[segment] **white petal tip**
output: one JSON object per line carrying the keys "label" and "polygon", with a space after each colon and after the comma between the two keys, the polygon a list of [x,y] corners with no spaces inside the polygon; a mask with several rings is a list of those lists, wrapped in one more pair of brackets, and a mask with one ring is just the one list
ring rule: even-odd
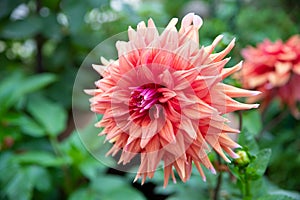
{"label": "white petal tip", "polygon": [[237,159],[241,157],[237,154],[235,153],[230,156],[234,159]]}
{"label": "white petal tip", "polygon": [[236,65],[238,69],[237,71],[238,71],[242,68],[243,64],[243,61],[241,61]]}
{"label": "white petal tip", "polygon": [[214,167],[211,167],[210,170],[212,174],[216,174],[216,171]]}
{"label": "white petal tip", "polygon": [[260,105],[261,104],[253,104],[252,108],[258,108]]}
{"label": "white petal tip", "polygon": [[252,90],[251,95],[254,96],[261,94],[263,92],[257,91],[253,91]]}
{"label": "white petal tip", "polygon": [[216,39],[221,40],[224,36],[225,35],[221,34],[217,36]]}
{"label": "white petal tip", "polygon": [[82,90],[87,94],[90,95],[94,95],[95,94],[94,89],[86,89]]}
{"label": "white petal tip", "polygon": [[92,66],[94,69],[99,67],[100,66],[96,64],[92,64]]}
{"label": "white petal tip", "polygon": [[102,56],[101,55],[100,60],[103,65],[108,65],[109,63],[109,61]]}

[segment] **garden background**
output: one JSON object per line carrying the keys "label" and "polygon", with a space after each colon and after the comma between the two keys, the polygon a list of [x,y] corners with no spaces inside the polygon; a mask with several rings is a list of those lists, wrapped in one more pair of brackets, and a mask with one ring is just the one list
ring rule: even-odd
{"label": "garden background", "polygon": [[[138,22],[147,20],[151,17],[158,27],[164,27],[172,17],[182,18],[187,12],[193,12],[203,17],[204,23],[200,31],[200,45],[209,45],[217,35],[224,34],[224,39],[218,48],[222,49],[236,36],[236,45],[230,55],[232,59],[230,64],[235,63],[242,59],[240,51],[248,45],[255,45],[267,38],[273,41],[280,39],[284,41],[293,35],[300,32],[300,2],[296,0],[179,0],[174,1],[140,0],[0,0],[0,175],[0,199],[16,200],[37,199],[96,199],[111,200],[122,199],[127,200],[158,199],[279,199],[283,200],[300,199],[300,123],[277,100],[273,101],[263,116],[259,110],[246,111],[235,115],[238,121],[238,116],[242,116],[241,131],[239,142],[251,163],[244,167],[237,164],[226,164],[211,152],[210,158],[217,168],[217,175],[213,175],[206,171],[207,179],[206,184],[196,172],[187,183],[171,183],[163,189],[163,172],[159,169],[153,178],[141,186],[139,182],[132,184],[135,174],[120,172],[95,159],[86,149],[77,132],[74,122],[72,111],[73,86],[77,72],[89,52],[100,43],[111,36],[127,30],[128,26],[134,27]],[[96,136],[99,130],[91,126],[81,132]],[[224,80],[239,87],[240,82],[232,78]],[[250,187],[250,194],[246,197],[245,183]],[[97,143],[101,147],[103,139]]]}

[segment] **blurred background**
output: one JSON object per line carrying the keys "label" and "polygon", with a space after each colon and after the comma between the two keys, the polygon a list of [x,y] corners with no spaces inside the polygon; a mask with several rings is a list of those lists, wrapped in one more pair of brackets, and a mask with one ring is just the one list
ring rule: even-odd
{"label": "blurred background", "polygon": [[[161,0],[7,0],[0,0],[0,152],[0,199],[10,200],[43,199],[101,199],[105,200],[126,199],[134,200],[153,199],[213,199],[218,177],[207,172],[208,180],[205,184],[196,172],[187,183],[170,184],[166,189],[162,189],[163,179],[163,171],[158,171],[152,180],[148,180],[143,187],[139,182],[133,183],[134,174],[117,171],[94,159],[82,144],[75,127],[72,112],[72,92],[76,74],[88,53],[104,40],[114,35],[127,30],[128,26],[135,27],[138,22],[152,18],[158,27],[165,27],[172,17],[182,18],[187,12],[194,12],[203,18],[204,24],[200,31],[200,45],[209,45],[218,34],[225,35],[222,44],[217,47],[223,49],[235,36],[237,40],[236,46],[231,53],[231,63],[236,63],[242,59],[240,53],[241,49],[263,41],[266,37],[273,41],[280,39],[284,41],[291,36],[300,32],[300,0],[179,0],[173,1]],[[300,189],[300,155],[300,123],[288,115],[280,124],[276,124],[256,142],[252,142],[250,148],[272,148],[272,155],[265,175],[260,178],[253,189],[253,193],[258,195],[264,191],[273,190],[297,200]],[[241,199],[238,183],[232,174],[225,172],[218,199]],[[265,122],[256,111],[243,113],[243,128],[256,133],[260,132]],[[275,101],[265,119],[267,120],[283,111]],[[99,131],[92,126],[83,131],[96,136]],[[239,85],[238,80],[228,79],[231,84]],[[242,143],[250,144],[245,135]],[[212,153],[210,158],[214,161],[217,157]],[[100,61],[100,55],[96,55]]]}

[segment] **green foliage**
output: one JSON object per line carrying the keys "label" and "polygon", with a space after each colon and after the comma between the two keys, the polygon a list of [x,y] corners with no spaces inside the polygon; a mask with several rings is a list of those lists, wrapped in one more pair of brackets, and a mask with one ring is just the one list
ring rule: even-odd
{"label": "green foliage", "polygon": [[289,196],[277,194],[274,195],[270,194],[272,195],[268,194],[270,195],[266,195],[259,198],[258,200],[275,200],[273,199],[280,200],[293,200],[293,198],[289,197]]}
{"label": "green foliage", "polygon": [[[240,36],[253,42],[254,44],[261,41],[266,38],[273,40],[281,39],[285,39],[289,36],[297,33],[297,28],[293,24],[288,15],[282,10],[275,8],[271,8],[273,7],[267,8],[259,9],[250,6],[246,9],[242,10],[237,18],[237,25],[240,31]],[[261,14],[257,15],[258,11]],[[276,15],[273,13],[276,12]],[[280,29],[277,28],[280,27]]]}
{"label": "green foliage", "polygon": [[4,0],[0,2],[0,18],[2,18],[8,16],[13,10],[14,9],[21,3],[22,3],[22,0],[11,1],[9,0]]}
{"label": "green foliage", "polygon": [[31,98],[29,98],[27,108],[28,111],[39,124],[43,127],[47,134],[52,135],[50,136],[55,136],[61,133],[65,128],[66,124],[67,114],[63,107],[59,104],[54,103],[42,97],[38,96],[34,96]]}
{"label": "green foliage", "polygon": [[[169,187],[163,188],[163,187],[161,183],[163,182],[163,171],[161,170],[157,171],[153,179],[153,181],[157,183],[159,186],[156,190],[157,193],[162,194],[168,195],[170,196],[166,199],[169,200],[176,200],[188,198],[193,199],[209,199],[210,195],[208,191],[212,190],[216,182],[215,181],[216,176],[211,174],[207,169],[204,170],[207,176],[207,180],[205,183],[199,176],[199,174],[195,173],[193,174],[188,182],[185,183],[179,182],[175,184],[170,183]],[[197,170],[194,166],[193,168],[194,172],[198,171]]]}
{"label": "green foliage", "polygon": [[23,154],[17,155],[14,158],[14,160],[20,164],[31,165],[39,165],[43,167],[55,167],[60,166],[66,163],[66,162],[67,161],[62,158],[56,158],[52,153],[40,151],[29,151]]}
{"label": "green foliage", "polygon": [[[268,191],[264,191],[262,187],[257,187],[258,183],[264,185],[263,180],[262,179],[268,165],[271,154],[271,149],[265,149],[259,150],[259,148],[253,137],[248,131],[245,131],[240,134],[239,140],[239,144],[243,145],[244,149],[237,150],[237,154],[241,157],[234,160],[232,164],[229,165],[230,169],[233,174],[237,179],[237,184],[241,191],[243,199],[249,199],[256,198]],[[241,162],[246,161],[248,162]]]}
{"label": "green foliage", "polygon": [[[33,190],[36,189],[37,191],[44,192],[50,189],[51,183],[50,175],[47,169],[42,166],[36,165],[21,165],[22,161],[18,158],[15,158],[12,153],[6,153],[1,155],[0,170],[2,174],[6,174],[5,176],[1,176],[0,181],[3,189],[1,193],[2,197],[4,195],[11,199],[31,199],[33,196]],[[41,156],[40,160],[44,159]],[[30,155],[27,156],[30,157]]]}
{"label": "green foliage", "polygon": [[3,30],[1,35],[3,38],[18,39],[22,39],[29,38],[34,36],[42,30],[43,26],[41,18],[40,18],[37,16],[31,16],[23,20],[17,21],[4,25]]}
{"label": "green foliage", "polygon": [[7,115],[2,119],[6,121],[6,123],[10,124],[11,126],[18,127],[23,133],[33,137],[41,137],[45,135],[45,132],[43,128],[31,117],[24,113],[25,114],[15,113],[11,113]]}
{"label": "green foliage", "polygon": [[247,166],[246,170],[246,174],[248,174],[248,177],[254,180],[259,178],[260,177],[264,174],[268,164],[271,154],[271,150],[269,149],[261,149],[256,156],[256,158]]}
{"label": "green foliage", "polygon": [[[44,74],[30,76],[28,77],[23,77],[25,76],[18,71],[1,81],[0,92],[0,105],[1,103],[0,112],[0,116],[2,115],[9,109],[14,105],[18,103],[24,96],[28,94],[36,91],[42,88],[51,83],[55,81],[55,76],[51,74],[44,73]],[[14,91],[16,92],[11,92]]]}
{"label": "green foliage", "polygon": [[261,116],[259,111],[257,110],[251,110],[243,112],[243,124],[242,129],[247,130],[248,130],[248,133],[256,135],[257,134],[260,132],[263,126]]}
{"label": "green foliage", "polygon": [[[71,112],[73,84],[79,67],[89,52],[101,42],[114,35],[127,30],[128,26],[135,28],[137,23],[152,17],[158,27],[164,27],[171,17],[182,17],[188,4],[199,1],[155,1],[143,0],[133,5],[128,1],[88,0],[0,0],[0,7],[0,142],[0,199],[8,200],[51,199],[99,199],[103,200],[128,199],[138,200],[159,198],[168,200],[183,199],[213,199],[219,178],[222,177],[222,183],[219,189],[219,199],[253,199],[266,200],[270,199],[291,200],[299,199],[299,186],[300,174],[296,173],[300,165],[299,149],[300,139],[299,133],[300,129],[299,121],[288,115],[282,121],[274,123],[273,119],[280,115],[284,108],[275,100],[263,114],[257,110],[242,112],[242,131],[237,141],[243,146],[240,150],[247,160],[232,160],[231,164],[226,165],[223,161],[219,162],[216,154],[210,152],[209,157],[217,169],[219,165],[227,169],[214,175],[204,168],[207,179],[204,183],[193,165],[193,174],[188,182],[169,183],[168,188],[163,188],[163,170],[158,170],[152,180],[147,180],[145,186],[137,187],[131,183],[135,175],[130,173],[123,175],[110,174],[108,165],[116,162],[111,157],[103,158],[109,144],[103,144],[104,137],[95,137],[101,130],[94,128],[92,121],[86,128],[75,129]],[[240,61],[240,50],[248,45],[254,45],[266,38],[273,40],[280,38],[284,40],[300,31],[299,5],[298,1],[269,0],[265,1],[232,1],[203,0],[207,5],[203,26],[200,30],[200,45],[209,45],[217,35],[223,34],[225,39],[216,47],[216,52],[224,49],[232,39],[236,37],[236,46],[230,54],[231,58],[229,67]],[[72,103],[80,109],[87,109],[88,105],[87,97],[77,94],[73,94],[77,101]],[[99,62],[99,56],[114,58],[113,50],[116,46],[109,44],[103,55],[94,55],[93,62]],[[224,81],[232,85],[241,86],[239,81],[230,77]],[[81,82],[90,82],[93,77],[88,76]],[[95,116],[100,120],[102,116]]]}

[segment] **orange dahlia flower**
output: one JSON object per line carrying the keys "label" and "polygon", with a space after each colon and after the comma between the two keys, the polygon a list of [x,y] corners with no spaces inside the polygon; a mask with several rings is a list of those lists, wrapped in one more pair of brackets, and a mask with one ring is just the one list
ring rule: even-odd
{"label": "orange dahlia flower", "polygon": [[296,35],[292,37],[285,43],[279,40],[273,43],[268,40],[263,41],[262,43],[257,45],[257,48],[252,47],[248,47],[242,50],[242,54],[245,59],[244,67],[241,71],[243,86],[250,89],[255,89],[263,92],[258,96],[250,99],[250,103],[258,100],[262,100],[263,108],[267,106],[270,102],[270,101],[276,97],[280,98],[281,102],[288,105],[292,113],[296,118],[300,118],[300,114],[295,103],[300,100],[300,88],[298,84],[300,83],[300,35]]}
{"label": "orange dahlia flower", "polygon": [[174,168],[183,182],[190,178],[193,162],[205,182],[205,176],[202,170],[202,165],[215,174],[215,170],[207,155],[211,147],[228,162],[231,162],[225,153],[234,158],[238,157],[232,149],[240,146],[227,136],[228,133],[238,133],[238,130],[231,128],[227,125],[228,120],[221,115],[238,110],[256,108],[259,104],[243,104],[231,98],[257,95],[257,92],[246,90],[227,85],[220,81],[241,68],[241,63],[231,68],[223,68],[229,59],[223,59],[234,46],[234,39],[221,53],[211,53],[223,36],[218,36],[210,46],[200,48],[198,42],[198,31],[202,24],[202,19],[198,16],[191,13],[183,18],[179,32],[175,27],[178,19],[173,18],[163,32],[159,33],[152,19],[148,20],[148,26],[143,22],[139,23],[136,30],[129,27],[128,31],[129,41],[118,41],[116,45],[118,52],[118,61],[108,61],[102,58],[102,65],[94,65],[95,70],[99,72],[103,78],[96,82],[97,88],[86,92],[94,96],[90,99],[92,112],[103,114],[103,119],[95,125],[104,128],[100,135],[105,135],[107,140],[112,143],[112,147],[108,153],[114,155],[121,151],[119,163],[127,164],[137,155],[140,159],[140,165],[135,179],[142,178],[143,184],[147,177],[152,178],[161,160],[164,167],[164,185],[167,186],[170,175],[175,181]]}

